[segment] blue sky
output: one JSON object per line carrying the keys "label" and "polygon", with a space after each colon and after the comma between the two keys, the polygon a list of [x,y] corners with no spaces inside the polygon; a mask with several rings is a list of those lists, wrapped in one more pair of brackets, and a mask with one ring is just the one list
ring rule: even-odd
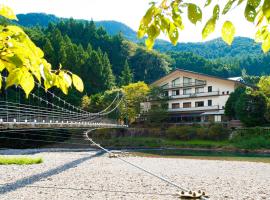
{"label": "blue sky", "polygon": [[[137,30],[141,18],[144,14],[149,6],[150,0],[0,0],[1,4],[5,4],[11,6],[17,14],[21,13],[38,12],[42,12],[55,15],[61,17],[72,17],[76,19],[92,19],[96,21],[101,20],[114,20],[122,22],[130,26],[133,30]],[[217,31],[207,39],[212,39],[220,36],[220,31],[222,24],[222,22],[228,19],[233,21],[237,28],[237,32],[236,35],[240,36],[253,37],[255,33],[255,29],[253,24],[249,23],[244,20],[243,11],[244,7],[243,6],[238,9],[234,9],[230,16],[221,19],[217,26]],[[204,12],[204,19],[202,24],[198,24],[195,26],[189,23],[186,23],[185,29],[180,35],[179,42],[195,42],[202,41],[201,36],[201,30],[207,19],[211,16],[212,8],[208,7],[208,12]],[[160,37],[164,39],[165,35]]]}

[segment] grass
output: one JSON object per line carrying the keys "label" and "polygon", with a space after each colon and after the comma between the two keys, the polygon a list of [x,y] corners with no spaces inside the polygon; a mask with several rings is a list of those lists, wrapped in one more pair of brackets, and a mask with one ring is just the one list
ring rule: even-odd
{"label": "grass", "polygon": [[42,158],[38,158],[24,157],[5,156],[0,156],[0,165],[9,165],[13,164],[18,165],[26,165],[39,164],[43,162]]}
{"label": "grass", "polygon": [[178,140],[174,140],[162,138],[150,137],[118,137],[116,138],[107,139],[103,140],[99,140],[99,142],[106,146],[121,147],[146,147],[150,148],[161,147],[176,147],[182,148],[186,147],[209,148],[217,148],[228,147],[232,147],[228,141],[218,141],[198,140],[184,141]]}

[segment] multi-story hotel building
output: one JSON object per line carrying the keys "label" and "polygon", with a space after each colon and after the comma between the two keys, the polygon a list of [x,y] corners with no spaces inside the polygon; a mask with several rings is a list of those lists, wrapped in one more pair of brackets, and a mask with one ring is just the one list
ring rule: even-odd
{"label": "multi-story hotel building", "polygon": [[[178,69],[165,76],[151,84],[151,86],[155,86],[162,87],[164,91],[165,96],[168,96],[167,104],[170,117],[170,122],[176,123],[197,122],[207,122],[211,121],[216,122],[220,122],[225,120],[224,113],[224,108],[230,94],[232,92],[240,85],[244,84],[241,77],[229,78],[227,79],[199,73],[185,70]],[[142,104],[142,110],[146,112],[156,103],[150,100]]]}

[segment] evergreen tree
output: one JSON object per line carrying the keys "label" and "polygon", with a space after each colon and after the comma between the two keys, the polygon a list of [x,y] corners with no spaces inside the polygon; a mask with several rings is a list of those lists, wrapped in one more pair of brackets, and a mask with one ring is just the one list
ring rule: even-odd
{"label": "evergreen tree", "polygon": [[123,71],[121,72],[120,81],[120,85],[122,86],[127,85],[133,82],[133,73],[131,71],[128,63],[126,59]]}
{"label": "evergreen tree", "polygon": [[52,45],[49,39],[46,39],[45,46],[44,44],[43,50],[45,54],[45,58],[52,64],[55,64],[56,62],[55,53]]}
{"label": "evergreen tree", "polygon": [[114,85],[115,87],[115,76],[113,74],[111,66],[107,53],[104,53],[103,58],[103,67],[102,71],[103,81],[104,85],[103,86],[104,91],[107,90],[113,89],[112,88]]}

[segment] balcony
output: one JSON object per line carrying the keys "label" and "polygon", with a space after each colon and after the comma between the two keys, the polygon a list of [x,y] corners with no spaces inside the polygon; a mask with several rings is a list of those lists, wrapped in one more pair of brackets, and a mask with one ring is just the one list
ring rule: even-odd
{"label": "balcony", "polygon": [[171,100],[172,99],[180,99],[189,98],[204,97],[213,96],[217,96],[221,93],[218,91],[212,91],[214,92],[210,92],[194,93],[189,94],[173,95],[169,96]]}
{"label": "balcony", "polygon": [[196,107],[182,108],[178,108],[174,109],[170,108],[167,110],[170,112],[178,112],[193,111],[201,111],[210,110],[214,110],[219,109],[219,105],[213,105],[215,106],[210,106]]}
{"label": "balcony", "polygon": [[165,90],[179,88],[194,87],[200,86],[204,86],[206,85],[206,81],[201,81],[199,82],[190,82],[188,83],[174,84],[175,85],[169,84],[168,85],[161,87]]}

